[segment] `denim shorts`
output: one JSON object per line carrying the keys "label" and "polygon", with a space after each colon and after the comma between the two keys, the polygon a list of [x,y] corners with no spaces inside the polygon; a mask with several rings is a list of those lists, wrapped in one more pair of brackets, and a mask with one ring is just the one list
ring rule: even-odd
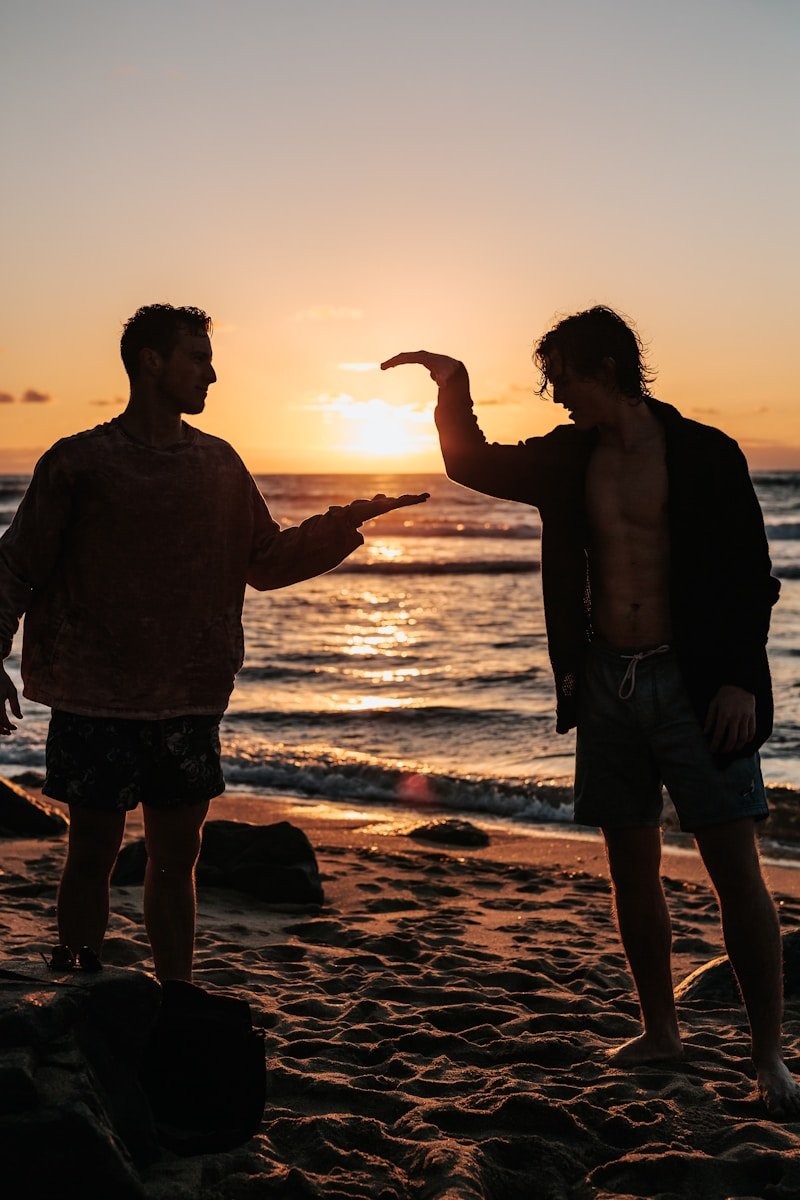
{"label": "denim shorts", "polygon": [[678,814],[681,829],[690,832],[745,818],[764,820],[768,811],[758,754],[738,759],[721,769],[715,764],[708,741],[689,701],[674,651],[667,649],[632,663],[634,651],[622,652],[595,641],[589,650],[581,683],[576,753],[575,822],[612,829],[659,825],[662,809],[662,783],[666,788]]}
{"label": "denim shorts", "polygon": [[42,789],[45,795],[78,807],[100,811],[131,811],[141,802],[155,808],[188,806],[210,800],[224,791],[225,785],[220,764],[219,715],[190,715],[157,720],[87,717],[53,709],[46,746],[46,778]]}

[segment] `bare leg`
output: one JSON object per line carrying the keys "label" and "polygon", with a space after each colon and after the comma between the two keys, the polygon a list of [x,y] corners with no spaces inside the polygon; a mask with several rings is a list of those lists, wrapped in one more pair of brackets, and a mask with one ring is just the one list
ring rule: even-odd
{"label": "bare leg", "polygon": [[148,857],[144,888],[144,912],[146,929],[150,940],[157,978],[191,981],[196,913],[195,866],[200,852],[203,822],[209,807],[208,801],[197,805],[163,809],[144,805],[145,837]]}
{"label": "bare leg", "polygon": [[784,1063],[781,1050],[783,1004],[782,944],[778,916],[762,874],[753,820],[745,819],[706,829],[696,835],[698,846],[719,899],[725,945],[741,990],[751,1029],[753,1060],[756,1068],[759,1090],[770,1113],[797,1118],[800,1114],[800,1089]]}
{"label": "bare leg", "polygon": [[604,830],[619,932],[637,990],[642,1015],[643,1033],[610,1053],[611,1060],[621,1065],[629,1065],[678,1057],[682,1052],[675,1005],[671,969],[671,924],[660,875],[661,833],[660,828],[645,827],[619,830]]}
{"label": "bare leg", "polygon": [[110,879],[125,828],[126,811],[98,812],[71,806],[68,851],[57,898],[57,919],[60,942],[74,951],[87,944],[99,957],[108,922]]}

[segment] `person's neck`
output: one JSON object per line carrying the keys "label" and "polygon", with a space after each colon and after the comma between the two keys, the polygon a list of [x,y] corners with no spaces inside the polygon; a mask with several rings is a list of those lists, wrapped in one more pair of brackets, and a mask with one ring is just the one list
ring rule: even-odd
{"label": "person's neck", "polygon": [[601,421],[597,426],[600,443],[617,448],[625,453],[632,453],[661,437],[662,432],[659,420],[644,401],[638,401],[621,396],[611,411],[607,421]]}
{"label": "person's neck", "polygon": [[185,428],[180,414],[167,411],[151,397],[132,392],[127,407],[119,418],[119,422],[126,433],[136,440],[156,448],[163,449],[183,441],[185,437]]}

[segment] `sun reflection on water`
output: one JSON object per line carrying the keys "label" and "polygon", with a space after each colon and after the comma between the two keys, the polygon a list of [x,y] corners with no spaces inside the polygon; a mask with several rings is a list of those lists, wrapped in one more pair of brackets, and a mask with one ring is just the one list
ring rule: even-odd
{"label": "sun reflection on water", "polygon": [[361,695],[342,697],[335,694],[332,698],[336,709],[341,712],[359,712],[383,709],[399,709],[413,706],[412,698],[388,697],[380,695]]}

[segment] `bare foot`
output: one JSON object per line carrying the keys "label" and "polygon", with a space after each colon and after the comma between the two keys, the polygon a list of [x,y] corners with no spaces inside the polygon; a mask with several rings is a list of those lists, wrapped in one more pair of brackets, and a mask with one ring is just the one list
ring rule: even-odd
{"label": "bare foot", "polygon": [[764,1103],[769,1115],[777,1119],[800,1120],[800,1087],[782,1060],[778,1059],[775,1064],[767,1067],[757,1066],[757,1077],[759,1094]]}
{"label": "bare foot", "polygon": [[620,1066],[631,1066],[680,1058],[684,1051],[678,1034],[659,1036],[645,1032],[607,1053],[609,1061]]}

